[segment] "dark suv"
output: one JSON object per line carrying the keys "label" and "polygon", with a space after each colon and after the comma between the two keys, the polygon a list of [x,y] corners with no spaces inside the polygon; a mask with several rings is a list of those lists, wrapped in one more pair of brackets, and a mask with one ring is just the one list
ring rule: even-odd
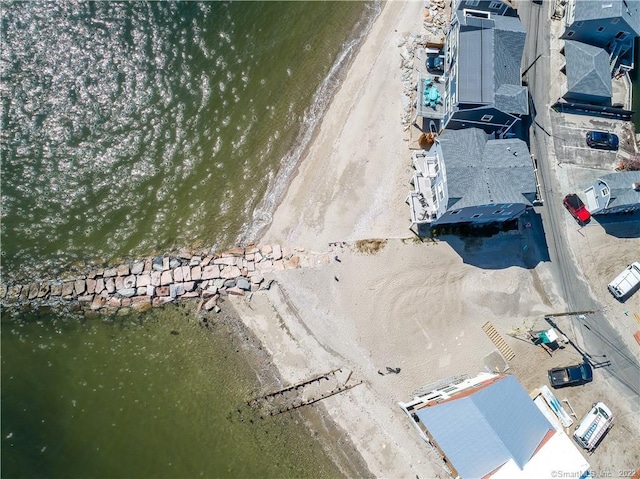
{"label": "dark suv", "polygon": [[619,144],[619,139],[617,135],[612,133],[601,131],[589,131],[586,135],[586,142],[589,147],[594,148],[610,150],[618,150]]}

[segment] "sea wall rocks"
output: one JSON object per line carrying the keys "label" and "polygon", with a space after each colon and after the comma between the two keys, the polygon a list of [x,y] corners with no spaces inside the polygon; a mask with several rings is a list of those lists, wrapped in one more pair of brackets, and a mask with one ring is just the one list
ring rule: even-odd
{"label": "sea wall rocks", "polygon": [[38,281],[27,284],[0,284],[0,304],[7,307],[29,304],[53,304],[61,302],[75,302],[88,309],[95,310],[129,307],[141,310],[175,301],[182,298],[200,298],[199,308],[209,311],[219,312],[218,299],[225,295],[242,295],[269,288],[273,279],[266,279],[265,275],[273,272],[330,263],[330,255],[319,253],[305,253],[303,248],[292,249],[275,245],[265,245],[261,247],[234,248],[215,255],[183,253],[177,255],[157,256],[137,261],[132,261],[110,268],[94,269],[79,277],[65,280]]}

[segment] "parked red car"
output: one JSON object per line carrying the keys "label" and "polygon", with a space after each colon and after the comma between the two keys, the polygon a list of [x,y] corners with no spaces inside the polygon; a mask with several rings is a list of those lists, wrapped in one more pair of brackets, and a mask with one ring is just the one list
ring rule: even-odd
{"label": "parked red car", "polygon": [[580,198],[575,194],[569,194],[564,197],[563,204],[574,218],[581,224],[585,224],[589,221],[591,216],[589,212]]}

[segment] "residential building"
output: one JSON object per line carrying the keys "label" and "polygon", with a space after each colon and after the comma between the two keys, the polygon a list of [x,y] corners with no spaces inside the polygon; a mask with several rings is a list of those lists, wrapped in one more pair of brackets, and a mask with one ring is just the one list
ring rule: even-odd
{"label": "residential building", "polygon": [[600,177],[590,186],[584,190],[587,202],[586,207],[592,215],[598,215],[627,212],[631,212],[640,209],[640,171],[627,171],[613,173]]}
{"label": "residential building", "polygon": [[565,64],[561,71],[565,76],[565,81],[562,86],[562,96],[566,101],[605,106],[611,106],[613,90],[609,59],[609,55],[604,48],[598,47],[584,43],[570,40],[566,40],[562,52],[565,57]]}
{"label": "residential building", "polygon": [[415,171],[413,179],[414,190],[410,192],[407,201],[410,205],[412,226],[426,225],[430,227],[455,224],[481,225],[491,223],[502,223],[515,219],[533,205],[537,195],[535,174],[531,156],[525,142],[518,139],[493,139],[478,127],[461,130],[448,130],[438,137],[429,151],[414,152],[413,159]]}
{"label": "residential building", "polygon": [[494,133],[500,137],[517,135],[521,117],[528,114],[528,91],[521,81],[521,65],[524,48],[526,33],[514,9],[504,1],[454,0],[452,23],[446,38],[444,72],[439,81],[442,92],[442,107],[438,107],[439,99],[434,91],[428,90],[437,101],[428,104],[427,87],[434,80],[430,77],[422,77],[419,86],[420,115],[439,124],[438,130],[447,129],[481,128],[488,133]]}
{"label": "residential building", "polygon": [[481,373],[477,377],[470,378],[463,376],[423,388],[412,401],[399,404],[414,424],[422,438],[440,454],[446,467],[454,478],[472,478],[511,479],[551,477],[558,471],[570,471],[578,478],[589,477],[589,465],[560,427],[556,428],[514,377],[501,374]]}
{"label": "residential building", "polygon": [[614,74],[619,70],[631,70],[634,66],[634,38],[640,35],[640,0],[569,0],[565,10],[565,28],[562,39],[577,41],[605,49],[609,57],[609,71]]}

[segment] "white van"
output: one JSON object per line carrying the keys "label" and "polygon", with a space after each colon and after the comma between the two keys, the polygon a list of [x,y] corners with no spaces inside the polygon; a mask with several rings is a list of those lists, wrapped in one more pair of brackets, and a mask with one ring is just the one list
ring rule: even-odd
{"label": "white van", "polygon": [[576,427],[573,437],[580,446],[590,452],[594,450],[600,440],[606,432],[612,425],[613,419],[613,415],[609,408],[601,402],[597,402]]}
{"label": "white van", "polygon": [[631,294],[635,291],[640,284],[640,263],[636,262],[633,262],[621,273],[612,281],[609,283],[608,288],[615,298],[620,299]]}

